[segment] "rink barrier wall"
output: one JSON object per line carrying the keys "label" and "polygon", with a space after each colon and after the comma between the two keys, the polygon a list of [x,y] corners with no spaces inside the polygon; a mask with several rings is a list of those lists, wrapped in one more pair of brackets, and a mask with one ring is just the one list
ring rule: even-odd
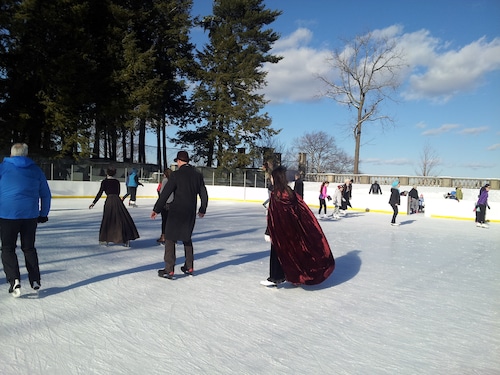
{"label": "rink barrier wall", "polygon": [[[424,215],[428,217],[461,220],[475,220],[475,214],[473,210],[477,201],[478,189],[463,189],[464,199],[459,202],[449,199],[445,199],[443,195],[451,191],[450,188],[434,187],[417,187],[418,193],[424,195],[425,210]],[[369,195],[370,184],[354,184],[351,203],[354,211],[392,214],[392,210],[388,203],[390,192],[390,185],[381,185],[382,195]],[[220,186],[216,185],[207,185],[209,200],[220,200],[240,202],[252,202],[261,203],[267,199],[268,193],[266,188]],[[100,188],[100,181],[68,181],[50,180],[49,185],[54,199],[74,198],[89,199],[89,205]],[[319,192],[320,182],[304,182],[304,199],[314,212],[319,207]],[[500,190],[489,190],[489,205],[491,209],[487,211],[487,219],[491,222],[500,222]],[[157,199],[157,183],[144,183],[144,186],[138,186],[137,199]],[[401,196],[400,215],[407,215],[408,200],[406,196]],[[338,187],[332,182],[328,189],[329,194],[333,195],[333,189]],[[412,186],[401,186],[399,191],[409,191]],[[124,182],[122,183],[121,195],[125,194],[126,190]],[[328,211],[333,211],[333,206],[327,201]]]}

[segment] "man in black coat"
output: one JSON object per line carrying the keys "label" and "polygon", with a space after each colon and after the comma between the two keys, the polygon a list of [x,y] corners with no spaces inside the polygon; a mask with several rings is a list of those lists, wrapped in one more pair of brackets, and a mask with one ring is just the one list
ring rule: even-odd
{"label": "man in black coat", "polygon": [[300,172],[296,172],[298,173],[295,173],[295,179],[294,190],[296,194],[297,194],[302,198],[304,198],[304,183],[302,179],[301,180],[301,176]]}
{"label": "man in black coat", "polygon": [[380,186],[376,180],[371,186],[369,192],[369,194],[373,193],[374,194],[382,194],[382,190],[381,190]]}
{"label": "man in black coat", "polygon": [[169,213],[166,224],[165,231],[165,253],[164,258],[165,264],[165,268],[158,271],[158,276],[172,279],[174,276],[174,268],[176,259],[175,250],[175,245],[178,240],[182,241],[184,245],[185,255],[185,262],[181,269],[183,273],[193,275],[193,263],[194,259],[192,242],[191,238],[195,223],[196,218],[197,200],[198,195],[202,201],[197,215],[201,218],[205,215],[208,202],[208,196],[203,177],[193,166],[189,165],[189,154],[185,151],[179,151],[174,161],[178,164],[179,169],[173,172],[154,206],[151,218],[155,219],[158,213],[160,213],[170,195],[174,192],[174,199],[169,206]]}

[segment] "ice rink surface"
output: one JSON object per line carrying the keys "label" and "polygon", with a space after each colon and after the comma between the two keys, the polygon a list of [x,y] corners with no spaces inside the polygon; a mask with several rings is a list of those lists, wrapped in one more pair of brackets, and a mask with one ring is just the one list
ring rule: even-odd
{"label": "ice rink surface", "polygon": [[22,252],[18,250],[22,276],[22,296],[16,299],[9,295],[7,283],[0,290],[0,375],[143,374],[470,374],[487,375],[500,374],[500,224],[492,223],[489,229],[478,228],[470,221],[425,218],[421,215],[399,216],[400,226],[392,228],[388,214],[352,211],[342,220],[320,220],[336,260],[336,269],[328,280],[318,286],[266,288],[258,284],[268,276],[269,244],[264,241],[265,211],[260,203],[210,201],[206,217],[197,221],[193,237],[195,254],[195,277],[180,276],[180,267],[184,261],[182,244],[177,246],[177,279],[172,281],[157,277],[157,269],[163,268],[163,248],[155,243],[160,233],[160,218],[154,221],[149,218],[154,199],[138,200],[139,208],[129,208],[141,236],[127,248],[119,245],[99,246],[98,236],[103,200],[92,210],[87,209],[91,199],[54,199],[49,221],[38,228],[37,244],[42,274],[42,288],[37,296],[29,287]]}

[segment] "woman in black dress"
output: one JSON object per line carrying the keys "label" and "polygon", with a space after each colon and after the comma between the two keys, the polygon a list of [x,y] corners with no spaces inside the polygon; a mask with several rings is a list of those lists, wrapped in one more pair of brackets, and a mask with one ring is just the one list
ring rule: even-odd
{"label": "woman in black dress", "polygon": [[134,222],[128,211],[119,196],[120,192],[120,182],[113,177],[116,173],[116,169],[110,166],[107,170],[107,177],[101,183],[100,189],[89,209],[92,209],[104,192],[106,197],[99,234],[99,242],[107,244],[111,242],[113,243],[122,244],[127,247],[131,245],[129,241],[139,238],[138,232]]}

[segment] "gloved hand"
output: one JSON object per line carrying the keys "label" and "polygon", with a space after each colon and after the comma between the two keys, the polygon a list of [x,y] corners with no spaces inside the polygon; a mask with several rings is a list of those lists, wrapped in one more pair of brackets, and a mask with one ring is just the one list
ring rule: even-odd
{"label": "gloved hand", "polygon": [[264,237],[265,241],[267,242],[271,242],[271,239],[269,235],[265,234]]}
{"label": "gloved hand", "polygon": [[332,200],[331,196],[327,196],[328,201],[331,201]]}
{"label": "gloved hand", "polygon": [[37,220],[38,223],[44,223],[48,221],[48,217],[39,216]]}

